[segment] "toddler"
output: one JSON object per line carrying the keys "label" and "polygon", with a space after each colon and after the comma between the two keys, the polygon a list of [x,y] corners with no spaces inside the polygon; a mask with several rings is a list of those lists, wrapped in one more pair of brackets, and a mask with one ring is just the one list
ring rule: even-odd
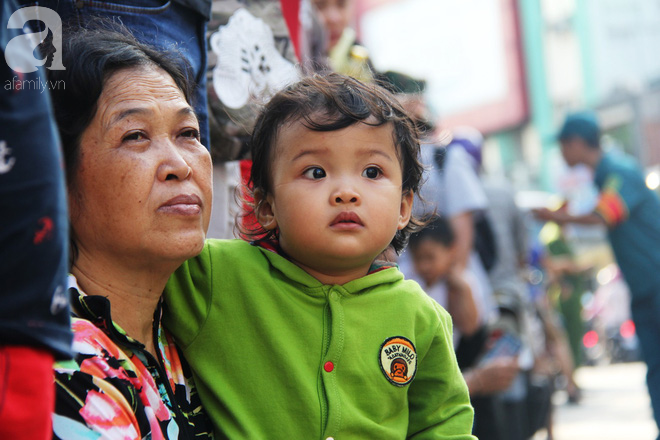
{"label": "toddler", "polygon": [[167,310],[164,317],[191,365],[205,409],[214,421],[217,437],[235,439],[471,439],[473,411],[452,347],[452,326],[449,314],[423,292],[417,283],[405,280],[396,265],[376,260],[388,247],[400,252],[418,222],[411,217],[413,194],[419,188],[422,168],[418,160],[419,146],[413,124],[392,96],[384,90],[338,74],[308,77],[275,95],[259,116],[251,141],[253,163],[250,186],[254,200],[255,227],[245,232],[256,239],[251,243],[241,240],[209,240],[201,254],[185,263],[172,278],[166,290]]}

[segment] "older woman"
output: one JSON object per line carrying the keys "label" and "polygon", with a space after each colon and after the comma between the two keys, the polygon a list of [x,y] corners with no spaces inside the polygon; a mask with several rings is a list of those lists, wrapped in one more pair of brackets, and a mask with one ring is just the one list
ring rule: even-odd
{"label": "older woman", "polygon": [[210,425],[201,407],[186,364],[170,335],[161,327],[161,294],[170,274],[185,260],[201,252],[211,209],[211,160],[208,152],[199,141],[199,124],[190,103],[191,88],[187,71],[170,58],[120,33],[98,27],[94,30],[76,30],[63,35],[63,63],[66,70],[50,70],[50,80],[54,109],[64,149],[71,220],[72,252],[70,288],[76,358],[73,363],[56,365],[56,413],[53,418],[54,438],[98,438],[162,439],[210,437]]}

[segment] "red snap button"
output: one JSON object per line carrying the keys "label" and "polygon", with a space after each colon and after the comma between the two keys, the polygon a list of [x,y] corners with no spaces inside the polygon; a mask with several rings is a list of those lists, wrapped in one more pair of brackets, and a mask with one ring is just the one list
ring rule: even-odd
{"label": "red snap button", "polygon": [[332,372],[334,368],[334,366],[333,362],[329,361],[324,364],[324,370],[327,372]]}

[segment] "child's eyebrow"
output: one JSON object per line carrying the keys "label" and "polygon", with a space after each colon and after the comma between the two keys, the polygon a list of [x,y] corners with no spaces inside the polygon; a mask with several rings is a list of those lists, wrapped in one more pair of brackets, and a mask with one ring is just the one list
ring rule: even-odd
{"label": "child's eyebrow", "polygon": [[[306,156],[321,155],[328,154],[331,149],[327,147],[321,148],[313,148],[305,149],[297,153],[291,160],[292,163]],[[357,153],[358,155],[368,157],[375,156],[379,156],[389,161],[394,161],[391,155],[377,148],[365,148],[363,149],[359,149]]]}
{"label": "child's eyebrow", "polygon": [[377,148],[367,148],[369,149],[364,149],[361,151],[359,151],[359,154],[363,156],[372,156],[377,155],[382,157],[390,161],[394,161],[390,154],[387,153]]}
{"label": "child's eyebrow", "polygon": [[303,157],[311,155],[324,154],[329,153],[330,149],[326,147],[324,148],[313,148],[305,149],[301,151],[292,158],[291,161],[294,162],[298,160]]}

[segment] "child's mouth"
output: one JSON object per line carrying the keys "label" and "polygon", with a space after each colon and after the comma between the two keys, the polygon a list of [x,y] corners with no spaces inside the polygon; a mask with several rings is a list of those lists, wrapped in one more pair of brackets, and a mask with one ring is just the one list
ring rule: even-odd
{"label": "child's mouth", "polygon": [[330,226],[343,225],[348,226],[352,225],[359,226],[364,226],[359,216],[353,212],[342,212],[331,222]]}

